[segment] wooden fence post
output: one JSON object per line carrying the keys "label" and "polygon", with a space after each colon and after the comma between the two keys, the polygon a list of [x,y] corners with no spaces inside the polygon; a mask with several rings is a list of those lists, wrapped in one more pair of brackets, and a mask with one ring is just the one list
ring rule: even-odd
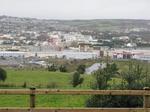
{"label": "wooden fence post", "polygon": [[[150,108],[150,96],[149,95],[145,95],[143,99],[144,99],[143,102],[144,100],[143,104],[143,107],[146,108]],[[146,87],[144,88],[145,92],[148,91],[150,91],[150,87]]]}
{"label": "wooden fence post", "polygon": [[36,88],[32,87],[30,89],[31,92],[30,97],[30,108],[34,108],[35,106],[35,92]]}

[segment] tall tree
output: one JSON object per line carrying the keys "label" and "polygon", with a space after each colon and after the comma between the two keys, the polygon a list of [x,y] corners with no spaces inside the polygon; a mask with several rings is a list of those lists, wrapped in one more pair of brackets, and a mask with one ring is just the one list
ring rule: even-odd
{"label": "tall tree", "polygon": [[[96,80],[93,88],[96,89],[102,90],[103,89],[108,89],[109,85],[109,83],[108,83],[115,74],[117,73],[118,69],[116,65],[117,64],[112,63],[114,64],[108,64],[108,62],[106,68],[102,69],[100,69],[94,73],[95,80]],[[111,97],[107,96],[94,95],[89,99],[87,101],[86,106],[91,107],[103,107],[111,105],[112,104],[107,103],[110,101]]]}
{"label": "tall tree", "polygon": [[[93,95],[87,102],[87,106],[90,107],[141,107],[142,105],[143,100],[142,97],[136,96],[105,96]],[[117,89],[135,89],[135,90],[139,89],[143,89],[147,81],[145,79],[146,75],[144,74],[143,67],[138,63],[134,63],[130,62],[127,70],[123,72],[120,73],[121,78],[123,83],[119,85]],[[98,89],[107,89],[111,87],[113,85],[109,85],[108,80],[109,82],[111,78],[115,76],[113,74],[116,73],[116,69],[115,65],[110,65],[109,63],[105,69],[101,70],[98,71],[100,72],[96,72],[96,82],[98,86],[95,87]],[[110,72],[111,74],[109,74]]]}

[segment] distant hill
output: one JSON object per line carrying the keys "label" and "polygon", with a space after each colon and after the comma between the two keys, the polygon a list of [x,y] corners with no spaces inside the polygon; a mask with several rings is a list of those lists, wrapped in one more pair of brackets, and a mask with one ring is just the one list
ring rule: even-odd
{"label": "distant hill", "polygon": [[[22,18],[6,16],[0,16],[0,31],[1,29],[16,30],[31,30],[35,31],[35,30],[39,31],[46,30],[44,31],[53,30],[69,30],[77,31],[82,30],[107,31],[115,31],[119,32],[129,30],[139,30],[150,31],[150,20],[144,20],[120,19],[105,19],[87,20],[53,20],[29,18]],[[9,24],[9,28],[8,26]]]}
{"label": "distant hill", "polygon": [[105,19],[107,20],[80,20],[64,21],[59,21],[60,24],[68,25],[69,26],[76,27],[80,29],[89,30],[105,31],[115,31],[128,29],[137,28],[142,28],[149,29],[150,27],[150,20],[121,20],[113,19],[115,20],[111,19],[113,20],[109,19]]}

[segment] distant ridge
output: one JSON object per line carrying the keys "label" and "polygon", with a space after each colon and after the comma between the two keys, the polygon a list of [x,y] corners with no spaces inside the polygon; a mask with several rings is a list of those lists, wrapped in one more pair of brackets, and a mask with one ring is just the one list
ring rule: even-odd
{"label": "distant ridge", "polygon": [[34,29],[38,29],[40,28],[44,30],[46,30],[48,28],[52,28],[56,30],[66,30],[71,31],[69,30],[78,31],[84,30],[97,31],[115,31],[119,32],[132,29],[135,28],[143,29],[145,30],[149,30],[150,28],[150,20],[134,19],[100,19],[82,20],[67,20],[43,19],[30,18],[24,17],[26,18],[15,17],[3,15],[1,16],[0,17],[0,23],[5,23],[10,22],[8,23],[13,24],[15,27],[15,23],[16,24],[21,26],[22,25],[26,26],[30,28],[31,27],[40,27]]}

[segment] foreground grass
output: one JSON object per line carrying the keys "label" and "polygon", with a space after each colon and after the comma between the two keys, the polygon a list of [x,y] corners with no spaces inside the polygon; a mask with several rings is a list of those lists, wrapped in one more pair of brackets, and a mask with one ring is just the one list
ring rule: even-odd
{"label": "foreground grass", "polygon": [[[37,95],[36,98],[36,107],[85,107],[86,101],[86,100],[90,97],[86,95],[82,96],[72,95],[74,96],[70,95],[58,95],[60,96],[56,95]],[[29,96],[14,95],[0,95],[0,107],[29,107],[29,105],[30,99],[29,101]]]}
{"label": "foreground grass", "polygon": [[[5,82],[5,84],[9,84],[14,86],[12,87],[0,87],[3,88],[7,88],[5,89],[12,88],[16,88],[14,89],[22,88],[23,85],[26,81],[27,85],[26,89],[31,87],[32,86],[36,87],[37,88],[41,88],[41,89],[49,87],[49,89],[90,89],[91,81],[92,81],[92,77],[87,75],[83,75],[83,76],[85,80],[82,86],[80,87],[79,85],[77,88],[73,88],[70,82],[71,81],[72,73],[51,72],[39,70],[31,71],[33,70],[21,70],[7,69],[7,78]],[[84,107],[87,99],[90,97],[85,95],[86,96],[79,95],[81,96],[73,95],[37,95],[36,98],[36,106],[41,107]],[[0,95],[0,107],[28,107],[29,105],[29,96],[23,95]],[[52,83],[52,87],[51,85]]]}

